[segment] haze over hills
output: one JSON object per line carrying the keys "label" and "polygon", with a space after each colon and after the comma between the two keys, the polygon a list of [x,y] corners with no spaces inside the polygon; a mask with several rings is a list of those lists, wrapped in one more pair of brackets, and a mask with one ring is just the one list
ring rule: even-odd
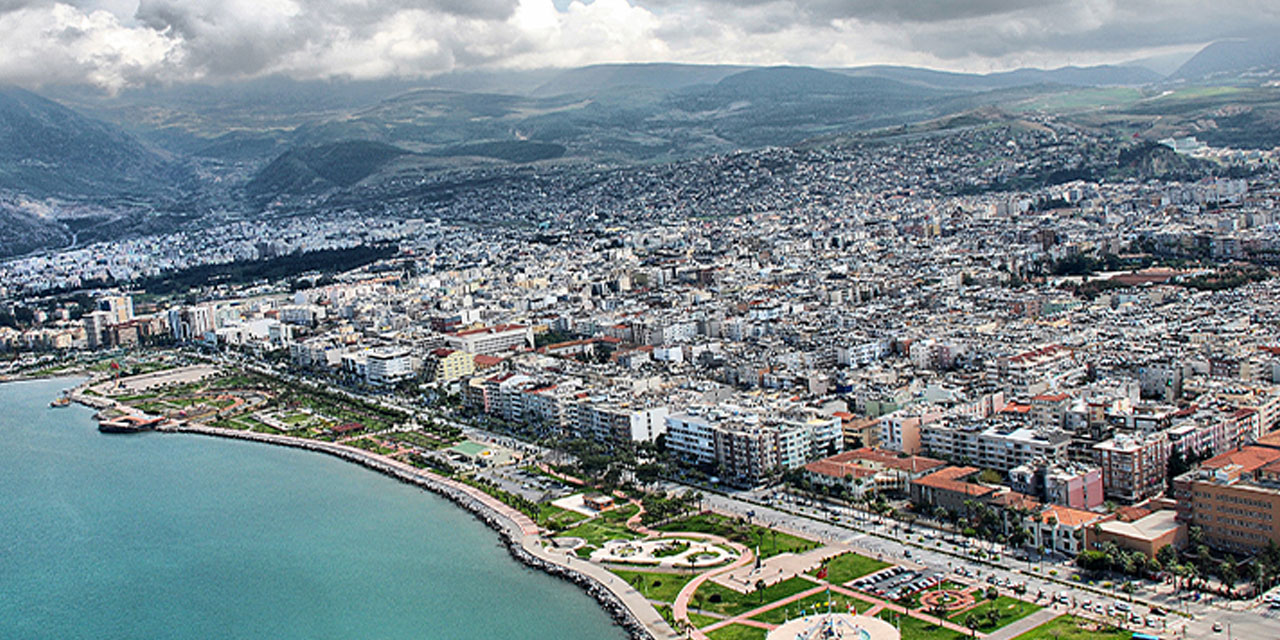
{"label": "haze over hills", "polygon": [[95,234],[164,227],[172,216],[191,223],[212,208],[249,216],[281,198],[320,196],[364,184],[449,169],[552,162],[588,166],[662,162],[766,146],[786,146],[817,138],[841,139],[844,134],[922,122],[989,108],[1017,113],[1046,111],[1125,138],[1136,134],[1150,140],[1173,135],[1199,135],[1210,143],[1240,146],[1280,144],[1280,93],[1264,73],[1277,59],[1275,41],[1225,42],[1211,44],[1182,65],[1169,82],[1152,70],[1135,65],[1025,69],[984,75],[885,65],[834,69],[674,64],[609,64],[562,70],[462,72],[425,80],[329,82],[269,78],[220,86],[181,85],[133,89],[109,97],[77,86],[42,90],[55,101],[15,88],[0,93],[0,256],[70,242],[86,217],[95,220]]}
{"label": "haze over hills", "polygon": [[151,193],[159,189],[179,189],[190,176],[172,157],[147,146],[115,126],[86,117],[62,105],[21,89],[0,87],[0,188],[19,191],[34,197],[96,197]]}
{"label": "haze over hills", "polygon": [[1274,76],[1280,73],[1280,38],[1227,40],[1211,43],[1176,70],[1169,78],[1175,80],[1192,80],[1208,78],[1216,75],[1233,76],[1248,73],[1260,73]]}

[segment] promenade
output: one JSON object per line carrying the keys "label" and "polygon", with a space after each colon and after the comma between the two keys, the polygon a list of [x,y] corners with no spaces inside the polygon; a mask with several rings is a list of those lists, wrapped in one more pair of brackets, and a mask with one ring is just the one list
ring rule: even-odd
{"label": "promenade", "polygon": [[633,624],[627,626],[634,637],[640,629],[645,636],[658,640],[673,640],[683,637],[668,624],[640,592],[605,568],[548,546],[536,523],[526,515],[476,488],[422,469],[361,449],[341,444],[281,435],[225,429],[195,424],[166,428],[166,432],[196,434],[274,444],[330,454],[443,495],[475,513],[489,525],[499,530],[514,548],[513,553],[527,563],[537,565],[544,569],[555,568],[551,573],[569,577],[582,584],[617,617],[621,611],[608,605],[612,600]]}

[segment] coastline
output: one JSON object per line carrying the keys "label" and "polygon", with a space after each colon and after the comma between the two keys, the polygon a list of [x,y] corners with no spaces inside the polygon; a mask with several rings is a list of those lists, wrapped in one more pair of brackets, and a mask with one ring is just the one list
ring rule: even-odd
{"label": "coastline", "polygon": [[549,551],[543,546],[539,528],[530,518],[476,488],[360,449],[339,444],[280,435],[241,431],[190,424],[160,429],[160,433],[190,434],[249,441],[301,449],[330,455],[435,493],[469,512],[498,534],[509,554],[521,564],[575,584],[588,593],[633,640],[668,640],[684,637],[675,632],[644,597],[627,583],[606,570],[583,560],[576,560],[568,555]]}

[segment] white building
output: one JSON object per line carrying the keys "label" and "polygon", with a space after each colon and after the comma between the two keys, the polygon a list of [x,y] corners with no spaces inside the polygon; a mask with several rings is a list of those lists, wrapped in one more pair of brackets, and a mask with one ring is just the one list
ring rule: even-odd
{"label": "white building", "polygon": [[412,378],[414,374],[411,355],[408,349],[400,347],[384,347],[373,349],[366,353],[367,361],[366,379],[370,385],[383,387],[391,386]]}

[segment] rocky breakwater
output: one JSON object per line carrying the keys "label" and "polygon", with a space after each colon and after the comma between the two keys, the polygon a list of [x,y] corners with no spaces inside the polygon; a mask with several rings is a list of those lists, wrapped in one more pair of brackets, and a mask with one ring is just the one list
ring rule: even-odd
{"label": "rocky breakwater", "polygon": [[[190,423],[185,425],[165,428],[166,432],[187,433],[244,440],[292,447],[332,455],[436,493],[468,511],[497,532],[513,558],[525,565],[576,584],[592,596],[633,640],[663,640],[679,637],[640,595],[603,569],[585,562],[583,567],[569,566],[573,559],[544,549],[537,527],[526,517],[474,487],[360,449],[339,444],[280,435],[225,429]],[[643,622],[637,612],[624,601],[628,590],[634,598],[633,607],[646,606],[655,619]],[[622,594],[606,585],[605,581],[615,584]]]}

